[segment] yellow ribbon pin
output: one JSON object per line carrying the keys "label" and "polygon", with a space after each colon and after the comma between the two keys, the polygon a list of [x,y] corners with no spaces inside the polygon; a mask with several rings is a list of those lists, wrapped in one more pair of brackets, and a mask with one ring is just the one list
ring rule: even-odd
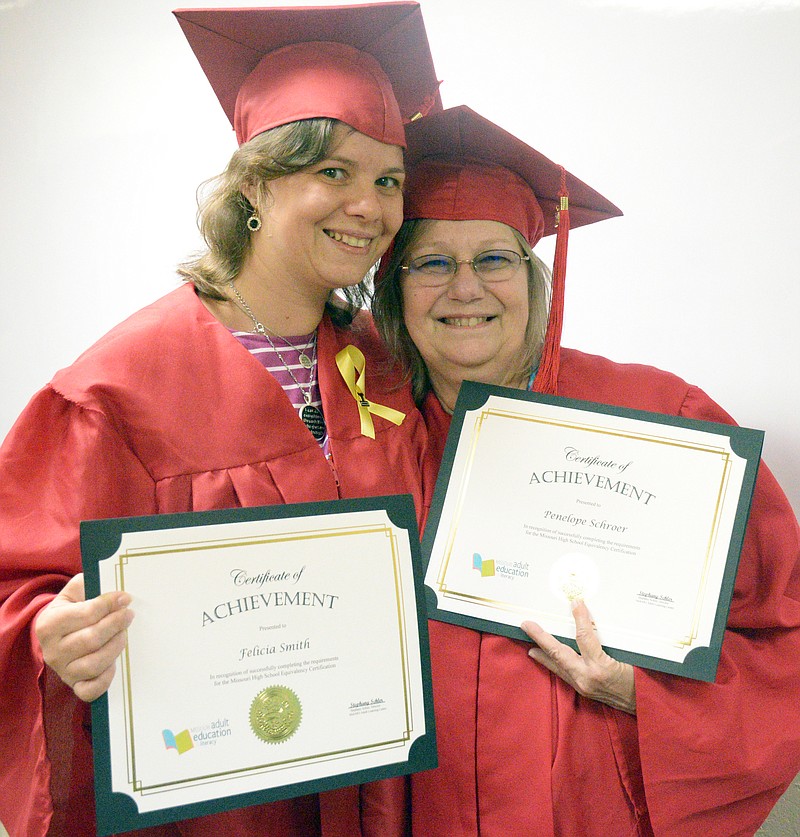
{"label": "yellow ribbon pin", "polygon": [[363,354],[356,346],[348,345],[336,355],[336,363],[341,375],[357,404],[361,423],[361,434],[375,439],[374,425],[370,414],[377,415],[397,425],[402,424],[406,414],[392,408],[368,401],[365,395],[365,359]]}

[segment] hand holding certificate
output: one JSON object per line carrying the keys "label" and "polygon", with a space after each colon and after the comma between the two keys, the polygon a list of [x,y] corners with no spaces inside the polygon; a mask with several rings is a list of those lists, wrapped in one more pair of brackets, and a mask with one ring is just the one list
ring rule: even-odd
{"label": "hand holding certificate", "polygon": [[736,427],[589,404],[465,382],[457,404],[424,544],[428,562],[426,577],[435,618],[520,638],[525,636],[516,626],[531,618],[552,634],[569,640],[575,636],[569,602],[584,598],[599,628],[602,644],[619,660],[705,680],[714,678],[757,468],[763,433]]}
{"label": "hand holding certificate", "polygon": [[119,669],[106,698],[93,703],[98,819],[101,834],[310,793],[435,766],[426,624],[422,605],[414,512],[409,497],[91,522],[82,526],[88,593],[120,589],[131,593],[136,613]]}

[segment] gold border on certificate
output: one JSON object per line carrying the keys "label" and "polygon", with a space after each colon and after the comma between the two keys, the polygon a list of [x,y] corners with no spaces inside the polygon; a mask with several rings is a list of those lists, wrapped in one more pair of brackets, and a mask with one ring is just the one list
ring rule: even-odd
{"label": "gold border on certificate", "polygon": [[[730,473],[730,451],[720,446],[689,441],[662,433],[649,433],[606,428],[595,423],[562,420],[491,407],[479,412],[475,419],[466,465],[459,485],[452,520],[436,575],[436,590],[445,597],[484,604],[502,610],[525,614],[526,608],[502,600],[483,597],[448,587],[447,574],[453,547],[461,520],[461,513],[470,482],[472,467],[483,428],[490,418],[522,421],[545,426],[552,426],[626,439],[670,446],[720,458],[721,464],[718,494],[712,517],[708,522],[708,543],[703,564],[702,576],[689,626],[685,634],[675,639],[676,646],[691,648],[697,639],[697,627],[704,600],[711,556],[718,534],[721,506],[727,490]],[[658,425],[666,430],[667,426]]]}
{"label": "gold border on certificate", "polygon": [[436,767],[435,727],[422,568],[414,503],[410,494],[88,521],[81,522],[81,543],[87,599],[118,588],[133,594],[136,616],[110,690],[91,705],[97,830],[103,836],[427,770]]}
{"label": "gold border on certificate", "polygon": [[548,631],[574,645],[574,625],[568,604],[577,597],[585,598],[597,621],[602,643],[621,660],[699,679],[714,679],[763,440],[762,432],[740,427],[599,404],[464,381],[454,411],[423,543],[431,618],[525,640],[519,625],[523,619],[535,619]]}
{"label": "gold border on certificate", "polygon": [[387,750],[409,742],[414,730],[413,707],[409,690],[407,653],[408,633],[403,604],[408,591],[399,559],[396,534],[391,526],[384,524],[307,529],[254,536],[223,538],[126,549],[119,554],[114,568],[119,590],[125,590],[125,568],[134,560],[180,553],[199,552],[315,540],[323,541],[335,538],[382,534],[387,538],[392,562],[392,573],[403,682],[405,726],[395,738],[348,749],[308,754],[298,758],[283,760],[278,759],[244,768],[183,778],[173,782],[150,784],[139,774],[136,750],[133,661],[137,652],[127,644],[121,659],[124,675],[122,680],[126,729],[125,743],[128,761],[128,779],[131,791],[144,796],[162,792],[178,787],[187,787],[232,777],[261,774],[290,766],[327,760],[361,752]]}

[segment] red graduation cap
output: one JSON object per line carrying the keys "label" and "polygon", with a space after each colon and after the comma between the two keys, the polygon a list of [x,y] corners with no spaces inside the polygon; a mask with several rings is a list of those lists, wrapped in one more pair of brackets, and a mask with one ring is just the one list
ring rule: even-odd
{"label": "red graduation cap", "polygon": [[517,138],[464,105],[437,113],[412,123],[407,129],[408,152],[406,156],[405,217],[445,220],[496,220],[520,231],[532,247],[544,236],[557,232],[550,312],[545,342],[534,387],[538,391],[555,393],[563,315],[568,229],[623,214],[618,208],[590,187]]}
{"label": "red graduation cap", "polygon": [[405,145],[403,123],[441,108],[438,85],[419,3],[404,1],[352,6],[204,9],[178,9],[174,13],[236,132],[240,145],[267,129],[301,119],[324,117],[339,119],[364,134],[387,144]]}
{"label": "red graduation cap", "polygon": [[618,208],[590,187],[524,142],[464,105],[431,115],[408,126],[406,131],[408,146],[406,157],[408,172],[405,190],[405,217],[447,220],[498,220],[519,230],[533,247],[541,237],[556,232],[563,188],[569,196],[569,221],[573,228],[623,214]]}

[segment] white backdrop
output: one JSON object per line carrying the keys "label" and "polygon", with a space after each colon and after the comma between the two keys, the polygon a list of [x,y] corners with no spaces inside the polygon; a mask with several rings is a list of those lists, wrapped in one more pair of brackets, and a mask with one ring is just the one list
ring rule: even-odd
{"label": "white backdrop", "polygon": [[[624,361],[656,364],[702,386],[742,424],[766,430],[765,457],[800,512],[799,377],[800,225],[800,0],[421,0],[446,107],[464,103],[523,138],[620,205],[626,217],[575,231],[571,237],[564,344]],[[234,149],[234,135],[171,13],[170,0],[0,0],[0,280],[3,289],[0,439],[37,388],[121,318],[177,285],[173,266],[200,245],[194,222],[196,186],[221,169]],[[257,6],[263,3],[238,0],[230,5]]]}

